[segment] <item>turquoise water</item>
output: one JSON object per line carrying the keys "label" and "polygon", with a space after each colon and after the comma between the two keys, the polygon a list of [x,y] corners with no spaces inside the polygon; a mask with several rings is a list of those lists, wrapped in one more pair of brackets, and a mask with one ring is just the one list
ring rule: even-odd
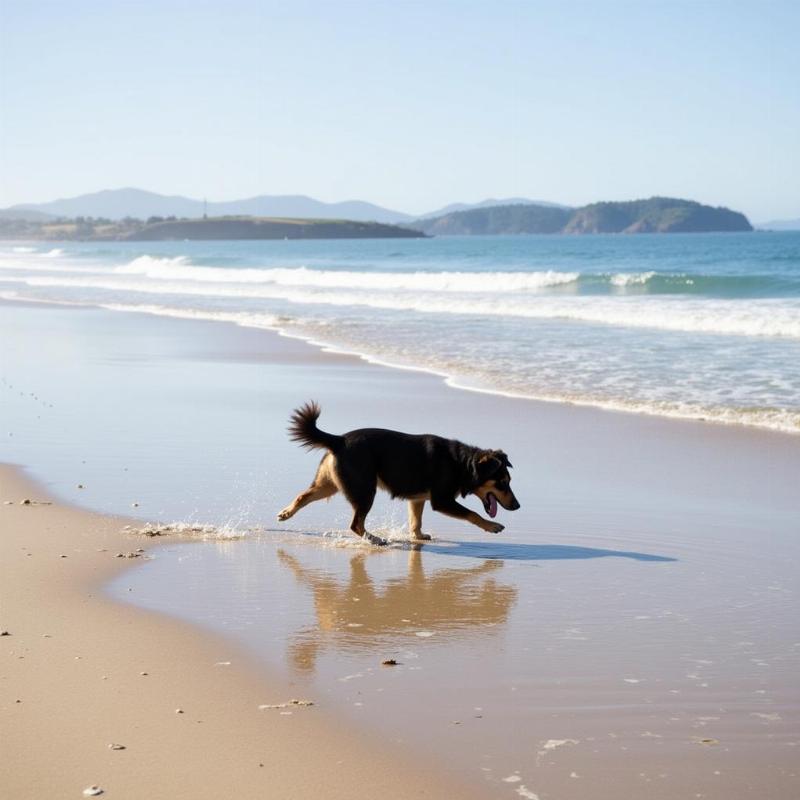
{"label": "turquoise water", "polygon": [[648,236],[595,236],[457,237],[411,240],[118,243],[3,243],[0,247],[0,296],[33,300],[94,305],[121,311],[217,320],[271,328],[386,363],[430,370],[465,388],[644,413],[702,419],[800,432],[800,233]]}

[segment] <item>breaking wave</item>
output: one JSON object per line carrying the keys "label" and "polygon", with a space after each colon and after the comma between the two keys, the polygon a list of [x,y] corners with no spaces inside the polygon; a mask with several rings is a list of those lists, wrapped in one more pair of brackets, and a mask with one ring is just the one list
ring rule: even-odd
{"label": "breaking wave", "polygon": [[201,283],[270,285],[290,287],[333,288],[351,288],[384,291],[406,290],[411,291],[502,293],[537,290],[572,283],[579,278],[579,273],[554,271],[534,272],[385,272],[318,270],[306,268],[234,269],[192,266],[187,257],[161,258],[142,256],[114,270],[117,275],[140,275],[153,279],[196,281]]}
{"label": "breaking wave", "polygon": [[259,284],[321,288],[356,288],[360,289],[499,293],[508,292],[544,292],[552,290],[580,293],[584,291],[616,294],[630,288],[636,293],[705,294],[738,297],[795,295],[800,288],[800,274],[714,274],[646,271],[614,272],[581,272],[573,270],[450,270],[380,271],[368,268],[357,270],[333,269],[314,269],[307,267],[234,268],[194,264],[188,256],[158,257],[143,255],[113,270],[118,275],[139,275],[156,280],[188,280],[204,283]]}

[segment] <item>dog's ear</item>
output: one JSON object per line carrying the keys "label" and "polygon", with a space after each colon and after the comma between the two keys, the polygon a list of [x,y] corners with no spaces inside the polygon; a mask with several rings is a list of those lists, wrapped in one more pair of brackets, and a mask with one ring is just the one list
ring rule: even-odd
{"label": "dog's ear", "polygon": [[482,483],[498,472],[502,468],[503,463],[497,456],[496,452],[490,451],[484,451],[478,458],[475,464],[475,472],[478,484]]}
{"label": "dog's ear", "polygon": [[503,450],[494,451],[494,455],[501,461],[502,465],[508,468],[513,468],[513,466],[509,460],[507,455]]}

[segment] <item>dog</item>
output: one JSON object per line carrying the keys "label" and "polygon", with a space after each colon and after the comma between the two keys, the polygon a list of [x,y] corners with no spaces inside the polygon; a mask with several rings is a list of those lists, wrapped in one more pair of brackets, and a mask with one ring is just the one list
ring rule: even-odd
{"label": "dog", "polygon": [[366,531],[365,523],[378,488],[388,491],[393,498],[407,499],[411,537],[416,541],[430,540],[430,536],[422,533],[421,524],[425,502],[430,501],[433,510],[471,523],[490,533],[500,533],[504,525],[486,519],[458,502],[456,498],[474,494],[480,499],[487,514],[496,517],[498,502],[505,510],[516,510],[521,507],[510,487],[509,458],[502,450],[486,450],[431,434],[416,435],[375,428],[357,429],[339,436],[319,430],[317,421],[322,411],[316,402],[309,402],[294,411],[290,419],[289,438],[309,449],[326,449],[311,485],[277,515],[279,521],[288,520],[309,503],[330,497],[341,491],[354,509],[350,531],[375,544],[386,545],[386,541]]}

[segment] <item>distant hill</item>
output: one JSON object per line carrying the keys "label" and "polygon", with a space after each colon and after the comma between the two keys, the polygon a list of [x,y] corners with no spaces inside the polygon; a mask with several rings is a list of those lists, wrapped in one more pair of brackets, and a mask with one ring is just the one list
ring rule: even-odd
{"label": "distant hill", "polygon": [[392,223],[411,221],[413,216],[361,201],[350,201],[327,203],[301,195],[263,195],[241,200],[221,202],[208,202],[206,208],[203,201],[175,195],[168,196],[134,188],[113,189],[39,204],[22,204],[13,206],[0,212],[6,218],[21,218],[20,213],[38,212],[57,217],[73,218],[80,217],[99,217],[118,220],[128,217],[144,219],[154,216],[197,218],[207,212],[210,217],[227,216],[246,216],[327,219],[343,219]]}
{"label": "distant hill", "polygon": [[752,226],[743,214],[724,208],[714,208],[691,201],[671,198],[654,197],[645,200],[597,203],[575,209],[547,206],[523,205],[511,205],[459,211],[436,218],[416,221],[414,227],[430,235],[543,234],[561,233],[576,234],[607,233],[664,233],[732,231],[752,231]]}
{"label": "distant hill", "polygon": [[499,199],[491,198],[473,204],[463,203],[453,203],[435,211],[421,215],[416,219],[426,219],[443,216],[456,212],[491,207],[519,205],[532,205],[565,209],[570,207],[559,204],[546,201],[536,200],[532,200],[524,198],[511,198]]}
{"label": "distant hill", "polygon": [[114,190],[105,190],[70,198],[64,198],[38,204],[19,204],[6,209],[7,217],[16,212],[36,211],[55,217],[67,218],[86,217],[99,217],[118,220],[128,217],[145,218],[152,216],[200,216],[203,212],[203,203],[180,196],[167,196],[132,188]]}
{"label": "distant hill", "polygon": [[38,211],[29,209],[20,209],[16,210],[8,209],[0,209],[0,220],[18,220],[34,222],[39,222],[56,218],[52,215]]}
{"label": "distant hill", "polygon": [[788,220],[775,220],[756,224],[755,227],[760,230],[783,231],[789,231],[800,230],[800,219],[790,219]]}

